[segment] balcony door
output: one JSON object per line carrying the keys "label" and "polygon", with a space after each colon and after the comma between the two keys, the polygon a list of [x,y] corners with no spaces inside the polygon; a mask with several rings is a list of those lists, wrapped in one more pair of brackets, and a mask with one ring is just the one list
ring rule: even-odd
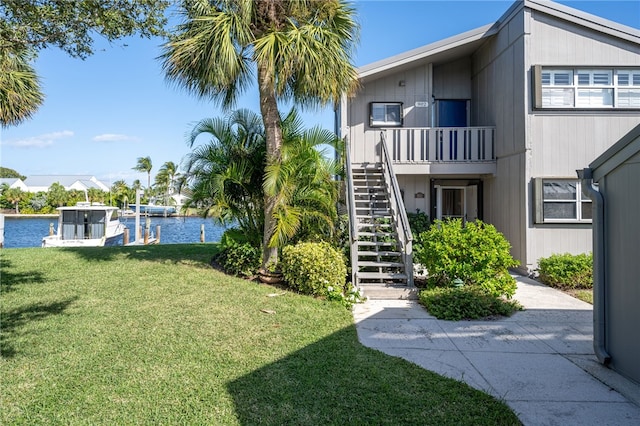
{"label": "balcony door", "polygon": [[469,123],[469,100],[436,100],[436,127],[468,127]]}

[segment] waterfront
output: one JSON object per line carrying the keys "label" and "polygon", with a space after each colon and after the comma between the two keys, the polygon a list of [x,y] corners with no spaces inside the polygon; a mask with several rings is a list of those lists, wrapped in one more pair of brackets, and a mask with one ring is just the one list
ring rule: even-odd
{"label": "waterfront", "polygon": [[[225,228],[214,223],[212,219],[204,219],[200,217],[151,217],[151,231],[155,232],[157,224],[161,227],[161,244],[195,243],[200,242],[200,228],[203,223],[205,227],[205,242],[219,242]],[[5,217],[5,223],[4,248],[40,247],[43,237],[48,234],[51,222],[57,228],[57,217]],[[131,231],[132,236],[135,225],[135,217],[128,217],[120,219]],[[141,218],[141,224],[144,225],[144,218]]]}

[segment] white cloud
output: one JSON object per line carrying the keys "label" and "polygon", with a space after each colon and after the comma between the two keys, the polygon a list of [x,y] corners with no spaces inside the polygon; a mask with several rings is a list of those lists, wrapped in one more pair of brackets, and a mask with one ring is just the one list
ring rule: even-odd
{"label": "white cloud", "polygon": [[92,140],[98,142],[109,142],[130,141],[136,141],[140,140],[136,137],[122,134],[102,134],[93,137]]}
{"label": "white cloud", "polygon": [[74,131],[65,130],[64,131],[54,132],[36,136],[28,138],[9,141],[2,144],[21,148],[33,148],[31,147],[40,148],[45,147],[53,145],[56,140],[67,138],[74,136]]}

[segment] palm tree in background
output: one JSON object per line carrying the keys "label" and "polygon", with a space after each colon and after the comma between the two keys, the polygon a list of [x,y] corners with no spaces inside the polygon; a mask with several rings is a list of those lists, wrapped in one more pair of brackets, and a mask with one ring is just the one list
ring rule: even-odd
{"label": "palm tree in background", "polygon": [[40,82],[36,73],[30,62],[32,58],[27,50],[15,51],[3,48],[0,51],[0,126],[5,127],[19,124],[28,119],[35,113],[44,100],[44,96],[41,90]]}
{"label": "palm tree in background", "polygon": [[[54,182],[48,189],[47,194],[47,200],[50,205],[59,207],[64,206],[68,202],[70,198],[69,193],[62,184],[58,182]],[[82,193],[82,200],[84,200],[84,193]]]}
{"label": "palm tree in background", "polygon": [[[277,101],[292,101],[304,107],[337,103],[342,95],[353,91],[357,85],[357,73],[350,59],[357,39],[357,25],[354,19],[354,10],[341,0],[307,0],[293,1],[271,0],[183,0],[182,7],[184,21],[163,48],[161,57],[167,79],[180,85],[200,97],[213,99],[226,108],[233,107],[236,101],[252,84],[256,78],[266,142],[267,164],[277,166],[282,161],[282,131]],[[264,192],[263,266],[277,261],[277,248],[271,241],[276,225],[274,214],[277,198],[269,192]]]}
{"label": "palm tree in background", "polygon": [[124,180],[117,180],[112,184],[111,191],[117,203],[120,208],[126,208],[128,203],[131,190]]}
{"label": "palm tree in background", "polygon": [[152,168],[152,163],[151,159],[148,155],[147,157],[138,157],[136,166],[131,169],[141,172],[146,172],[148,176],[148,181],[147,190],[151,190],[151,180],[150,175]]}
{"label": "palm tree in background", "polygon": [[7,201],[14,205],[16,215],[19,214],[19,204],[25,196],[24,192],[19,188],[9,188],[4,190],[3,194]]}
{"label": "palm tree in background", "polygon": [[160,169],[155,177],[155,184],[164,195],[164,204],[168,206],[168,200],[171,194],[174,192],[175,188],[176,179],[179,174],[178,169],[178,165],[175,163],[170,161],[164,163]]}

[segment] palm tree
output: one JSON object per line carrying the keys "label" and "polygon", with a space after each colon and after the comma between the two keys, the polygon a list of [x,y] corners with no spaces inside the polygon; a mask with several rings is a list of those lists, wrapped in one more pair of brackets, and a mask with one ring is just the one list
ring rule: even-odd
{"label": "palm tree", "polygon": [[68,193],[64,186],[58,182],[54,182],[48,189],[47,195],[48,203],[54,207],[60,207],[65,205],[65,204],[70,198]]}
{"label": "palm tree", "polygon": [[[262,117],[266,139],[267,160],[270,165],[281,163],[282,131],[278,109],[278,100],[292,100],[302,106],[324,105],[338,101],[343,94],[355,90],[357,83],[357,73],[350,59],[356,41],[357,25],[354,19],[354,10],[342,0],[307,0],[293,1],[271,0],[184,0],[182,5],[184,21],[163,49],[161,57],[167,78],[199,96],[217,101],[225,108],[231,108],[240,95],[250,87],[254,75],[256,76]],[[263,265],[277,261],[277,248],[270,243],[275,229],[274,211],[277,199],[274,195],[264,193],[265,222],[263,233]]]}
{"label": "palm tree", "polygon": [[146,172],[148,176],[148,181],[147,190],[151,190],[150,175],[152,168],[152,163],[151,159],[148,155],[147,157],[138,157],[136,166],[131,169],[141,172]]}
{"label": "palm tree", "polygon": [[88,188],[87,192],[87,196],[90,202],[97,202],[104,203],[106,196],[105,192],[98,188]]}
{"label": "palm tree", "polygon": [[19,188],[9,188],[2,192],[7,201],[14,205],[16,214],[19,214],[19,204],[25,196],[24,192]]}
{"label": "palm tree", "polygon": [[0,47],[0,126],[5,127],[19,124],[32,116],[43,102],[44,98],[36,72],[30,63],[31,59],[27,50],[14,51]]}
{"label": "palm tree", "polygon": [[169,196],[173,193],[176,181],[176,177],[179,175],[178,170],[178,166],[176,163],[169,161],[170,162],[165,162],[159,170],[155,178],[155,185],[162,189],[163,194],[165,199],[164,204],[167,205]]}
{"label": "palm tree", "polygon": [[111,191],[114,196],[117,203],[120,208],[125,208],[129,200],[129,195],[131,190],[128,186],[124,180],[117,180],[112,184]]}
{"label": "palm tree", "polygon": [[275,227],[270,244],[281,247],[293,239],[327,239],[332,237],[337,217],[337,205],[339,198],[339,183],[333,177],[342,174],[341,163],[329,159],[328,154],[318,149],[323,146],[329,146],[339,151],[341,142],[332,132],[317,127],[304,131],[301,119],[294,109],[282,120],[283,138],[282,160],[280,164],[270,164],[266,170],[264,187],[266,192],[277,199],[274,210]]}
{"label": "palm tree", "polygon": [[204,216],[211,216],[224,224],[235,222],[254,245],[259,246],[261,241],[260,236],[264,226],[264,210],[263,206],[264,196],[262,186],[265,162],[264,133],[260,117],[251,111],[237,110],[224,119],[205,119],[196,124],[187,141],[192,148],[198,135],[207,134],[211,136],[211,140],[206,144],[196,147],[186,158],[187,175],[191,181],[190,190],[191,194],[184,207],[204,208]]}

